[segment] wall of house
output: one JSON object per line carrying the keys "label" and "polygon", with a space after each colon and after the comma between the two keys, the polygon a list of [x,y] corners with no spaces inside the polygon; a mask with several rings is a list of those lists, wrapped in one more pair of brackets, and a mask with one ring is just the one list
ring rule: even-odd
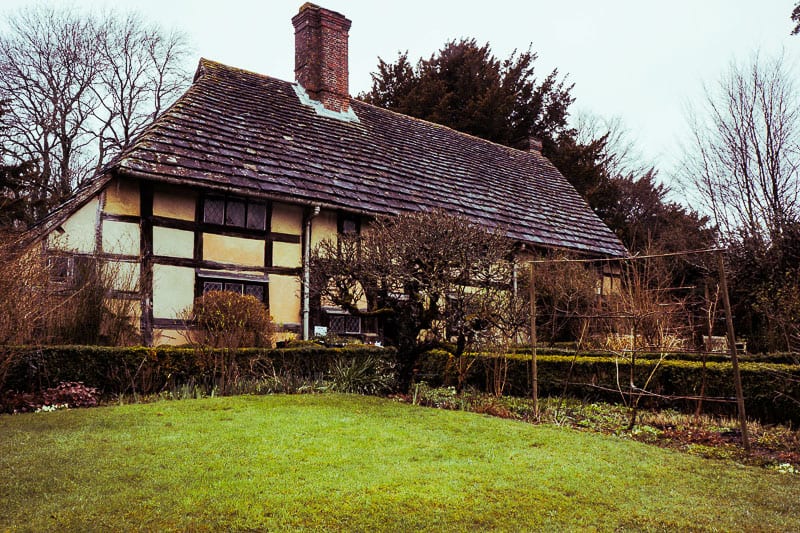
{"label": "wall of house", "polygon": [[98,259],[102,270],[102,280],[108,284],[109,296],[105,302],[115,315],[128,317],[135,329],[139,329],[141,310],[139,290],[141,269],[140,261],[139,190],[137,182],[113,180],[104,189],[90,198],[47,236],[45,243],[48,254],[59,257],[58,279],[60,284],[79,274],[78,263],[84,258]]}
{"label": "wall of house", "polygon": [[100,196],[91,199],[74,213],[54,231],[48,237],[47,244],[50,249],[87,254],[95,253],[96,244],[95,231],[98,218],[98,212],[100,204]]}
{"label": "wall of house", "polygon": [[[65,221],[47,240],[51,249],[100,257],[113,275],[116,306],[120,309],[132,308],[130,315],[142,332],[146,343],[186,344],[186,313],[197,296],[208,290],[235,288],[262,297],[279,329],[280,337],[300,333],[302,320],[302,292],[303,244],[307,207],[287,203],[243,198],[169,185],[153,184],[133,179],[116,178]],[[340,224],[339,211],[323,209],[312,221],[310,241],[313,247],[325,239],[336,238]]]}

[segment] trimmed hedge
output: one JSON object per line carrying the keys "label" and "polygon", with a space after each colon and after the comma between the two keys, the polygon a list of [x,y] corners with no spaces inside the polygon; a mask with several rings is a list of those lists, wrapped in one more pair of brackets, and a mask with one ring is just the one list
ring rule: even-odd
{"label": "trimmed hedge", "polygon": [[365,345],[351,345],[334,349],[316,344],[304,344],[299,346],[278,349],[248,348],[227,351],[212,349],[205,350],[164,346],[155,348],[132,347],[63,346],[4,348],[15,352],[14,362],[9,371],[4,387],[5,391],[29,392],[45,390],[62,382],[80,381],[90,387],[95,387],[106,397],[118,394],[152,394],[187,383],[213,384],[219,373],[219,367],[214,368],[214,363],[223,360],[228,368],[235,366],[237,377],[257,379],[272,376],[290,376],[293,380],[320,379],[336,361],[362,359],[368,356],[377,356],[394,360],[396,352],[392,349]]}
{"label": "trimmed hedge", "polygon": [[[541,355],[537,353],[539,388],[539,396],[561,396],[566,383],[567,396],[620,403],[628,392],[630,365],[628,360],[607,355],[572,356],[558,355]],[[767,423],[785,423],[800,424],[800,365],[786,364],[740,362],[740,369],[748,417]],[[649,407],[670,407],[692,412],[696,407],[702,384],[703,366],[701,362],[665,359],[658,367],[646,391],[659,396],[644,395],[639,405]],[[729,360],[725,362],[706,362],[703,412],[735,416],[736,408],[732,366]],[[449,353],[435,349],[425,354],[417,367],[417,380],[427,381],[431,386],[453,385],[457,383],[456,366]],[[515,396],[531,396],[530,355],[512,354],[507,357],[508,366],[504,393]],[[480,390],[490,392],[494,378],[497,356],[485,354],[475,356],[466,378],[465,384]],[[639,357],[635,366],[635,384],[642,387],[657,361]]]}
{"label": "trimmed hedge", "polygon": [[[393,349],[362,345],[333,348],[309,343],[293,347],[274,349],[249,348],[230,351],[167,347],[124,347],[68,346],[4,348],[15,352],[14,363],[9,371],[3,391],[33,392],[55,387],[62,382],[83,382],[86,386],[97,388],[104,397],[122,394],[153,394],[189,383],[213,386],[220,372],[213,364],[223,359],[228,367],[235,367],[237,378],[246,380],[276,377],[288,383],[319,381],[343,361],[359,361],[371,356],[394,361],[397,354]],[[627,392],[630,364],[628,360],[598,353],[586,355],[546,355],[549,350],[540,350],[538,356],[539,390],[541,396],[560,396],[566,387],[566,395],[585,399],[619,402]],[[800,365],[743,361],[740,365],[748,417],[770,423],[800,423]],[[691,412],[696,407],[703,376],[702,362],[667,358],[657,370],[647,392],[660,396],[643,396],[642,407],[671,407]],[[707,361],[703,412],[734,416],[737,411],[730,360]],[[425,380],[432,386],[457,384],[456,366],[448,352],[435,350],[422,355],[415,370],[415,380]],[[530,355],[516,353],[508,356],[504,395],[530,396]],[[494,354],[469,356],[470,366],[465,375],[465,385],[491,393],[498,361]],[[635,383],[641,387],[657,361],[638,357],[635,369]],[[617,376],[624,392],[618,390]]]}
{"label": "trimmed hedge", "polygon": [[[787,352],[785,353],[755,354],[738,354],[739,362],[758,362],[795,365],[800,364],[800,354]],[[667,354],[669,360],[701,361],[705,358],[707,362],[728,362],[732,359],[727,353],[713,352],[704,354],[700,352],[676,352]],[[576,351],[573,347],[538,347],[537,355],[556,355],[573,356]],[[580,351],[580,356],[589,357],[614,357],[614,352],[600,350]],[[641,351],[636,354],[638,359],[660,359],[661,353]],[[512,354],[519,355],[530,355],[532,351],[529,346],[521,346],[512,350]]]}

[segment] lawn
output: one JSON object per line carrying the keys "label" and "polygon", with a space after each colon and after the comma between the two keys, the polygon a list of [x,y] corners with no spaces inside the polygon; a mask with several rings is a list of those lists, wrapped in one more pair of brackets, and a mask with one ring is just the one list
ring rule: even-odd
{"label": "lawn", "polygon": [[800,531],[800,476],[695,457],[615,437],[458,412],[417,407],[377,398],[327,394],[282,396],[243,396],[0,416],[0,530],[276,530],[295,529],[365,531],[454,530],[649,530]]}

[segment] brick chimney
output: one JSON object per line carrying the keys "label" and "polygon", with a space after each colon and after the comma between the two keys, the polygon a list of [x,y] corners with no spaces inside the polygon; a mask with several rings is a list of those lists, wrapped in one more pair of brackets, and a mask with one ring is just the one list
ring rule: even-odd
{"label": "brick chimney", "polygon": [[350,20],[338,13],[308,2],[301,6],[297,15],[292,18],[295,31],[295,78],[311,99],[321,102],[326,109],[337,112],[346,112],[349,108],[348,53],[348,34],[351,24]]}
{"label": "brick chimney", "polygon": [[539,137],[529,136],[527,144],[527,151],[534,153],[541,153],[542,149],[542,141]]}

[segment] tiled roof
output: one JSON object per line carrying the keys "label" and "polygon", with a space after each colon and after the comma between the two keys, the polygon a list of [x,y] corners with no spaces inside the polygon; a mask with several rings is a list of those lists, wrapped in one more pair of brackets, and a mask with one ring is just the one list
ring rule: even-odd
{"label": "tiled roof", "polygon": [[350,103],[359,121],[350,122],[317,114],[313,108],[301,103],[293,84],[202,59],[194,83],[187,92],[144,133],[135,144],[112,162],[111,168],[124,174],[272,197],[372,214],[437,208],[464,215],[489,227],[500,227],[511,237],[528,244],[571,249],[597,255],[626,255],[620,240],[605,226],[553,165],[543,156],[502,146],[438,125],[405,116],[355,100]]}

